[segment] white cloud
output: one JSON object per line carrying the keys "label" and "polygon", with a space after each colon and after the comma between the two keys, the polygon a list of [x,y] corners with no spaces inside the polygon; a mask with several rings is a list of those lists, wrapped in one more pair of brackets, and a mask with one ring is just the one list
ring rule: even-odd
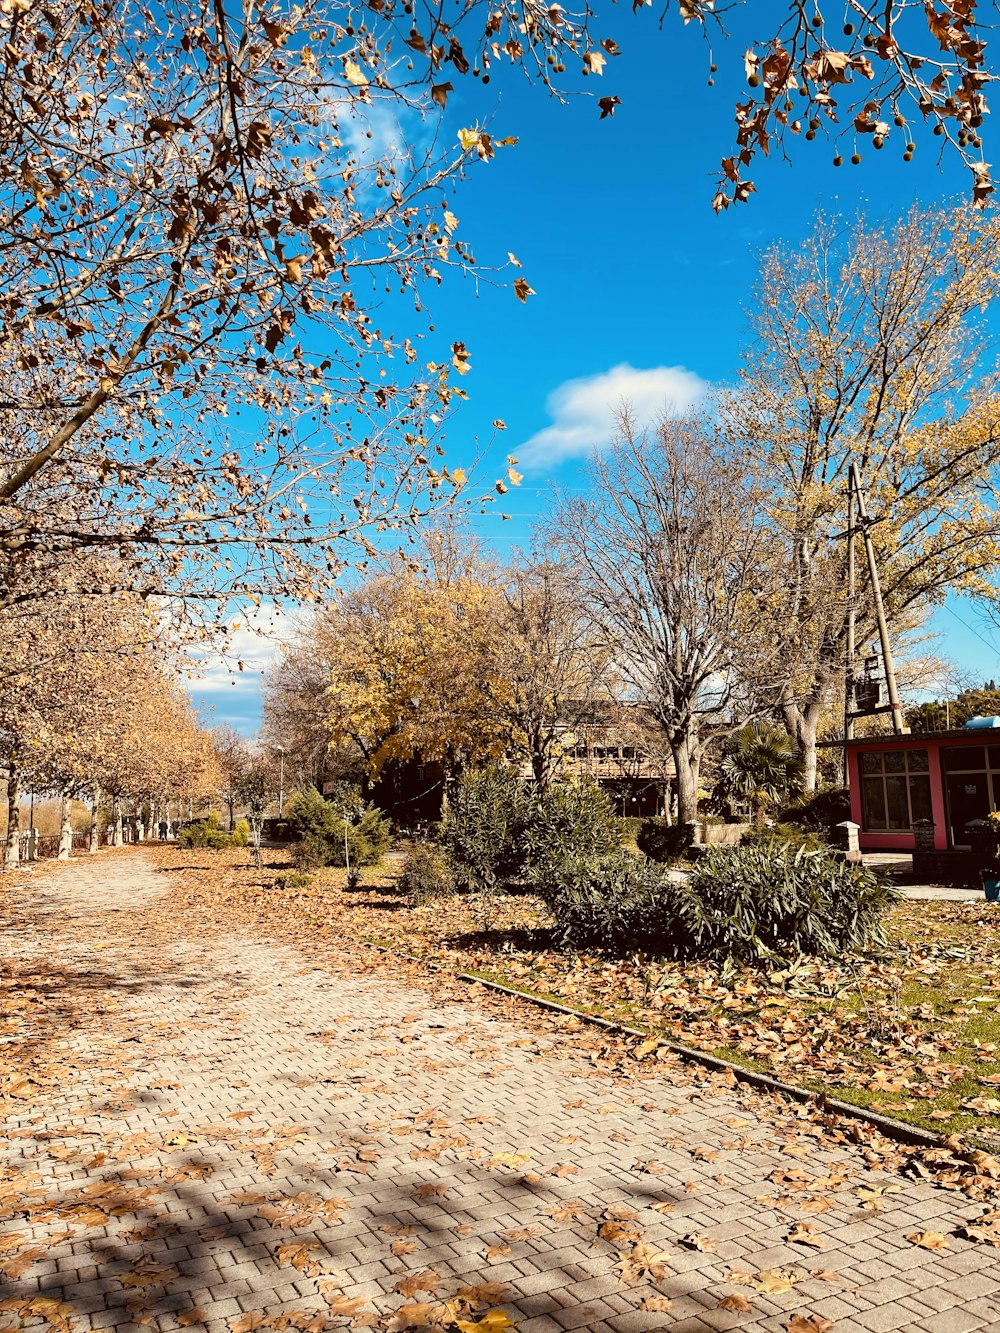
{"label": "white cloud", "polygon": [[198,653],[185,684],[196,705],[213,711],[212,723],[232,722],[238,729],[250,732],[255,731],[260,719],[262,677],[265,671],[281,650],[282,645],[293,638],[297,622],[296,614],[274,604],[255,608],[246,608],[232,617],[240,627],[231,633],[224,651],[213,649]]}
{"label": "white cloud", "polygon": [[623,363],[603,373],[566,382],[549,395],[546,405],[553,423],[530,438],[517,452],[518,461],[533,470],[556,465],[570,457],[584,456],[608,446],[614,437],[617,413],[623,404],[628,404],[640,428],[651,425],[658,417],[680,415],[698,403],[709,389],[709,383],[685,367],[658,367],[642,370]]}

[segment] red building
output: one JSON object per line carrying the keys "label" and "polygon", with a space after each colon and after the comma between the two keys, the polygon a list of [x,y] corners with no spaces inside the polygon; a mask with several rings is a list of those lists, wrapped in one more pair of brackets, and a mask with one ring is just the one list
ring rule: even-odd
{"label": "red building", "polygon": [[980,727],[921,735],[871,737],[847,742],[851,819],[860,826],[859,843],[863,850],[912,850],[914,846],[914,824],[927,819],[934,825],[934,848],[939,851],[968,848],[965,824],[1000,808],[1000,728]]}

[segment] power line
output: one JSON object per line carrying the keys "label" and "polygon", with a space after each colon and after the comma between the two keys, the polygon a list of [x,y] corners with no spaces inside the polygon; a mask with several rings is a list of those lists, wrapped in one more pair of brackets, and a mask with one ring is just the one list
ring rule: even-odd
{"label": "power line", "polygon": [[991,643],[986,639],[972,626],[966,622],[946,601],[943,606],[964,628],[983,644],[989,651],[995,655],[1000,651],[995,643]]}

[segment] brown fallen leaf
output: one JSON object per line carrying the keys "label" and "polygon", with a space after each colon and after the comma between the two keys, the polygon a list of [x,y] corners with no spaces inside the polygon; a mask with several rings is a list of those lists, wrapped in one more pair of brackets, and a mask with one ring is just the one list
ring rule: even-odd
{"label": "brown fallen leaf", "polygon": [[313,1256],[311,1252],[317,1248],[317,1241],[303,1243],[292,1242],[280,1245],[275,1253],[279,1264],[292,1266],[307,1276],[314,1276],[321,1271],[321,1266]]}
{"label": "brown fallen leaf", "polygon": [[130,1287],[164,1286],[179,1275],[179,1270],[172,1267],[150,1263],[142,1265],[135,1270],[120,1275],[117,1279],[123,1286]]}
{"label": "brown fallen leaf", "polygon": [[257,1312],[245,1314],[230,1321],[229,1327],[232,1333],[249,1333],[263,1326],[267,1321],[263,1315]]}
{"label": "brown fallen leaf", "polygon": [[641,1301],[639,1308],[651,1312],[667,1312],[672,1308],[673,1302],[668,1298],[664,1296],[656,1294],[645,1294]]}
{"label": "brown fallen leaf", "polygon": [[525,1227],[512,1229],[502,1234],[504,1240],[511,1243],[521,1242],[530,1239],[536,1238],[542,1234],[542,1228],[533,1224]]}
{"label": "brown fallen leaf", "polygon": [[800,1279],[801,1273],[788,1269],[764,1269],[750,1283],[754,1288],[764,1294],[778,1294],[791,1290]]}
{"label": "brown fallen leaf", "polygon": [[661,1163],[652,1160],[650,1161],[636,1161],[632,1166],[631,1170],[637,1173],[658,1175],[666,1170],[665,1166]]}
{"label": "brown fallen leaf", "polygon": [[785,1238],[789,1244],[798,1244],[821,1250],[827,1248],[827,1242],[815,1233],[815,1227],[809,1223],[798,1223],[790,1229]]}
{"label": "brown fallen leaf", "polygon": [[681,1238],[680,1243],[687,1248],[706,1253],[716,1253],[718,1242],[713,1238],[695,1233],[691,1233]]}
{"label": "brown fallen leaf", "polygon": [[176,1316],[176,1322],[183,1327],[189,1327],[198,1324],[205,1324],[207,1317],[206,1313],[200,1308],[195,1307],[184,1311],[179,1312]]}
{"label": "brown fallen leaf", "polygon": [[507,1290],[505,1284],[494,1282],[487,1282],[458,1289],[457,1296],[471,1305],[486,1305],[493,1306],[498,1305],[506,1298]]}
{"label": "brown fallen leaf", "polygon": [[806,1316],[794,1314],[785,1326],[789,1333],[827,1333],[834,1326],[832,1321],[818,1315]]}
{"label": "brown fallen leaf", "polygon": [[621,1280],[631,1282],[643,1280],[660,1281],[667,1275],[662,1261],[670,1257],[667,1252],[658,1251],[648,1244],[641,1243],[635,1245],[631,1250],[618,1252],[618,1262],[615,1266],[619,1271]]}
{"label": "brown fallen leaf", "polygon": [[417,1242],[407,1239],[396,1239],[390,1246],[391,1253],[396,1257],[400,1257],[413,1252],[417,1249]]}
{"label": "brown fallen leaf", "polygon": [[569,1201],[551,1206],[544,1210],[545,1214],[559,1222],[571,1221],[586,1216],[586,1208],[584,1204],[578,1201]]}
{"label": "brown fallen leaf", "polygon": [[727,1296],[719,1301],[718,1308],[724,1309],[731,1312],[747,1313],[751,1311],[752,1307],[750,1301],[744,1296],[738,1293],[734,1293]]}
{"label": "brown fallen leaf", "polygon": [[365,1298],[349,1298],[345,1294],[332,1297],[326,1297],[328,1308],[331,1314],[351,1318],[358,1314],[370,1302]]}
{"label": "brown fallen leaf", "polygon": [[387,1333],[404,1333],[408,1330],[425,1328],[428,1324],[437,1323],[433,1315],[442,1308],[426,1302],[413,1302],[399,1307],[385,1326]]}
{"label": "brown fallen leaf", "polygon": [[907,1234],[905,1238],[913,1244],[929,1250],[936,1251],[951,1249],[948,1239],[940,1233],[928,1230],[925,1231]]}
{"label": "brown fallen leaf", "polygon": [[431,1270],[408,1275],[394,1284],[394,1290],[408,1298],[414,1296],[421,1291],[432,1293],[440,1286],[443,1279]]}

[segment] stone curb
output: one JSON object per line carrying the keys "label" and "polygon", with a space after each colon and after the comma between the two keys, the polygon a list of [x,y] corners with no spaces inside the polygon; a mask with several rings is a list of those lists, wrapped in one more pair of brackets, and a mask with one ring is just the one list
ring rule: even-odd
{"label": "stone curb", "polygon": [[[934,1133],[864,1108],[777,1079],[726,1060],[667,1039],[658,1040],[660,1045],[690,1063],[695,1063],[714,1071],[731,1073],[740,1081],[770,1092],[780,1094],[798,1102],[815,1104],[819,1110],[869,1123],[887,1137],[915,1146],[937,1148],[943,1145],[943,1139]],[[459,973],[457,979],[467,983],[480,985],[512,997],[523,999],[548,1010],[570,1016],[610,1031],[640,1038],[652,1038],[650,1033],[548,1000],[529,992],[520,990],[468,973]]]}
{"label": "stone curb", "polygon": [[[940,1149],[944,1144],[942,1137],[918,1127],[881,1114],[772,1077],[707,1053],[664,1038],[657,1043],[689,1063],[698,1064],[714,1071],[731,1073],[738,1080],[765,1091],[781,1095],[800,1103],[815,1105],[819,1110],[870,1124],[886,1137],[914,1146]],[[650,1039],[650,1033],[548,1000],[531,992],[518,989],[466,972],[453,974],[456,980],[485,987],[499,993],[527,1001],[546,1010],[573,1017],[606,1030],[643,1039]],[[390,946],[370,943],[377,951],[393,955],[431,970],[445,970],[440,963],[399,952]]]}

